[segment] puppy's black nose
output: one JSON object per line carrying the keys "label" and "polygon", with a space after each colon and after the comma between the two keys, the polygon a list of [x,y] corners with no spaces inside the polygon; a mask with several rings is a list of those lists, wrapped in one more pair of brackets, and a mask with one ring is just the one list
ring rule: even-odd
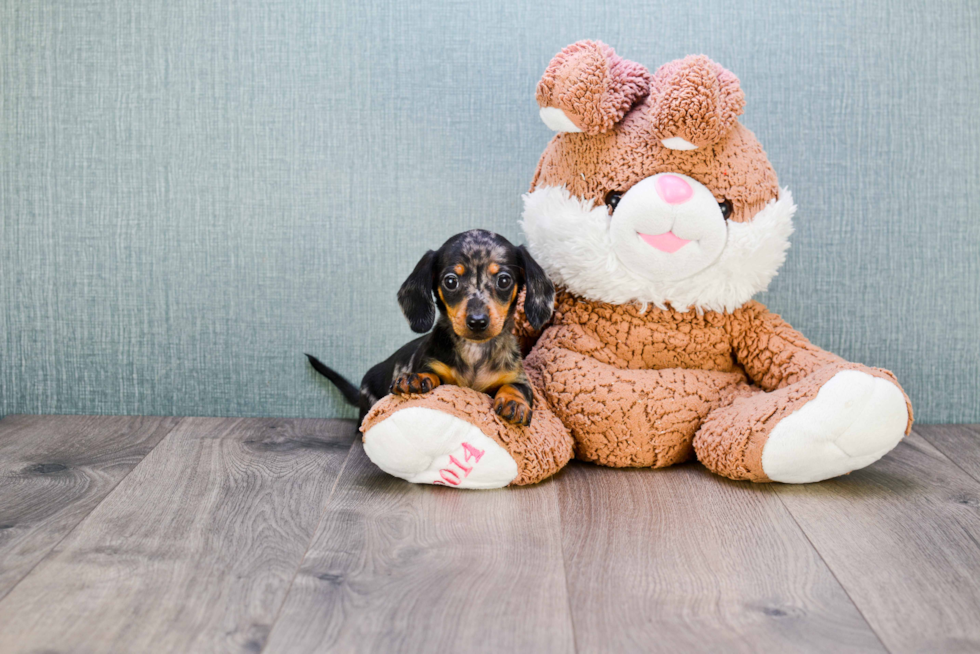
{"label": "puppy's black nose", "polygon": [[489,325],[489,317],[485,314],[470,314],[466,320],[467,327],[473,332],[483,332]]}

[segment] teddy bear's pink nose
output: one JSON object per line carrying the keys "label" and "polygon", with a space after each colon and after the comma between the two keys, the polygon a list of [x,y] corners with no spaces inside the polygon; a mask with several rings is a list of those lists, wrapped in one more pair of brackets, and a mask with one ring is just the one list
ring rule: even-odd
{"label": "teddy bear's pink nose", "polygon": [[658,177],[656,183],[656,188],[659,195],[663,200],[669,204],[680,204],[685,202],[691,198],[693,194],[693,190],[689,184],[683,179],[677,176],[668,174]]}

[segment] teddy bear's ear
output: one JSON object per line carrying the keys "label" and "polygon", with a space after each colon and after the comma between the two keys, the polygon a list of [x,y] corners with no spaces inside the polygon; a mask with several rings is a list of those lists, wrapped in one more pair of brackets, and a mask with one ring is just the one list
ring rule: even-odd
{"label": "teddy bear's ear", "polygon": [[733,128],[745,104],[739,81],[735,75],[703,55],[694,55],[664,65],[654,73],[651,88],[650,114],[654,134],[666,148],[678,150],[692,150],[717,142]]}
{"label": "teddy bear's ear", "polygon": [[597,41],[581,41],[567,47],[552,59],[537,87],[536,96],[542,120],[553,130],[561,132],[582,132],[596,135],[610,130],[634,104],[648,94],[650,86],[649,72],[642,65],[620,58],[611,47]]}

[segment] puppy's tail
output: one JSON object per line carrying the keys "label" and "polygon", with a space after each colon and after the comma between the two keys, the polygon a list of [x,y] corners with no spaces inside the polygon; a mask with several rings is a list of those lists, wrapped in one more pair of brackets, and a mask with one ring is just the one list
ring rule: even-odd
{"label": "puppy's tail", "polygon": [[314,370],[332,382],[340,391],[348,403],[354,406],[360,406],[360,391],[356,386],[338,373],[324,364],[312,355],[306,354],[309,361]]}

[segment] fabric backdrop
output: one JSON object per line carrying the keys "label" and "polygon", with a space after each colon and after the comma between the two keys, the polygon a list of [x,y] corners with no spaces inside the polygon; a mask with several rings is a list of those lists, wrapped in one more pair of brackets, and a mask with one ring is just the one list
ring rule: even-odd
{"label": "fabric backdrop", "polygon": [[395,291],[422,253],[458,231],[482,226],[519,241],[520,196],[551,133],[538,119],[533,90],[549,59],[564,46],[582,38],[600,39],[650,68],[687,54],[705,53],[738,74],[748,99],[743,123],[757,133],[800,208],[788,261],[762,300],[818,344],[853,360],[893,369],[906,388],[922,421],[980,421],[980,3],[967,1],[692,2],[439,0],[426,3],[317,0],[94,0],[67,2],[0,2],[0,412],[290,416],[354,416],[334,389],[311,372],[301,354],[311,351],[355,380],[412,335],[395,303]]}

